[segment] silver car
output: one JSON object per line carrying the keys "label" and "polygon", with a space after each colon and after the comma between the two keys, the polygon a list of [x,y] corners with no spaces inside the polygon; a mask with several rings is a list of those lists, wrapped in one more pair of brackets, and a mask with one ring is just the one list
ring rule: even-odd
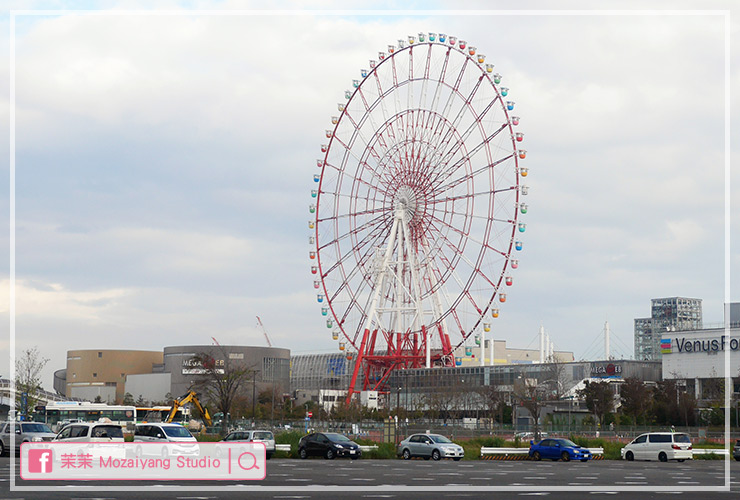
{"label": "silver car", "polygon": [[271,431],[263,430],[248,430],[244,431],[232,431],[221,441],[228,442],[259,442],[264,443],[266,450],[266,458],[270,459],[275,452],[276,448],[274,435]]}
{"label": "silver car", "polygon": [[11,445],[11,433],[15,433],[16,451],[20,450],[20,445],[25,442],[35,442],[50,441],[56,436],[45,423],[35,422],[4,422],[0,424],[0,455],[7,453]]}
{"label": "silver car", "polygon": [[399,444],[397,450],[397,455],[402,456],[406,461],[414,457],[423,457],[425,460],[431,458],[436,461],[446,458],[451,458],[456,461],[461,460],[464,456],[464,449],[444,436],[436,434],[415,434],[410,436]]}

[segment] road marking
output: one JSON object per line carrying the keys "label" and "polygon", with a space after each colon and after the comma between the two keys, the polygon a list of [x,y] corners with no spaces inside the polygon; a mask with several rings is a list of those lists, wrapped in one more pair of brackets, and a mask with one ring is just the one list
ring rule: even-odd
{"label": "road marking", "polygon": [[615,495],[619,493],[615,491],[614,491],[603,491],[599,492],[590,492],[590,494],[598,494]]}
{"label": "road marking", "polygon": [[434,478],[420,477],[415,477],[417,478],[412,478],[412,480],[419,480],[430,481],[434,480]]}
{"label": "road marking", "polygon": [[291,479],[286,479],[286,481],[297,481],[295,482],[302,481],[310,481],[310,479],[294,478],[289,478]]}
{"label": "road marking", "polygon": [[395,498],[395,495],[363,495],[363,498]]}
{"label": "road marking", "polygon": [[543,477],[537,476],[526,476],[522,479],[529,480],[533,480],[531,479],[540,480],[548,479]]}
{"label": "road marking", "polygon": [[372,478],[353,478],[350,480],[357,481],[373,481],[376,479]]}
{"label": "road marking", "polygon": [[696,481],[679,481],[678,484],[700,484],[700,482]]}
{"label": "road marking", "polygon": [[297,499],[310,498],[310,496],[276,496],[273,498],[292,499]]}
{"label": "road marking", "polygon": [[530,493],[519,493],[519,496],[543,496],[551,494],[548,492],[532,492]]}

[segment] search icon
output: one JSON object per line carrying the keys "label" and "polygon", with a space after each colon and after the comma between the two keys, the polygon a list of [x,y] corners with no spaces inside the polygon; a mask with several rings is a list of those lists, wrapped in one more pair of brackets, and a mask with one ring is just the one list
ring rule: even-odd
{"label": "search icon", "polygon": [[[253,453],[249,452],[243,452],[237,459],[238,464],[243,470],[247,471],[253,469],[260,469],[257,464],[257,458]],[[246,456],[251,457],[251,466],[245,467],[242,463],[242,458]],[[245,459],[248,464],[249,458]]]}

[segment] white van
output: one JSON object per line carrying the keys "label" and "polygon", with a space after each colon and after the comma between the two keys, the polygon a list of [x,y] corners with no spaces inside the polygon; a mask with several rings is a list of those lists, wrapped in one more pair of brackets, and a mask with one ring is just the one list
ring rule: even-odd
{"label": "white van", "polygon": [[689,435],[684,433],[664,432],[643,433],[620,450],[622,458],[628,461],[637,460],[657,460],[664,462],[671,460],[676,460],[680,462],[693,459],[693,453],[691,441]]}
{"label": "white van", "polygon": [[68,424],[55,436],[54,441],[60,441],[66,443],[123,443],[123,428],[119,425],[106,423],[90,422],[84,422],[76,424]]}
{"label": "white van", "polygon": [[133,442],[197,442],[196,438],[191,434],[189,430],[180,424],[166,423],[149,423],[145,424],[137,424],[135,430]]}

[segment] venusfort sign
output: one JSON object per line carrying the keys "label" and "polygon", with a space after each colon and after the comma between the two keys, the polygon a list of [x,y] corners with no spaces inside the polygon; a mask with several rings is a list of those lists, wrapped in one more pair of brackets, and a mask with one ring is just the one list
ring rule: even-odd
{"label": "venusfort sign", "polygon": [[685,337],[672,339],[664,337],[661,341],[661,350],[662,354],[670,354],[674,352],[674,346],[677,353],[707,352],[713,352],[724,351],[728,345],[731,351],[735,351],[740,350],[740,339],[736,338],[730,338],[722,334],[719,338],[695,340],[688,339]]}

